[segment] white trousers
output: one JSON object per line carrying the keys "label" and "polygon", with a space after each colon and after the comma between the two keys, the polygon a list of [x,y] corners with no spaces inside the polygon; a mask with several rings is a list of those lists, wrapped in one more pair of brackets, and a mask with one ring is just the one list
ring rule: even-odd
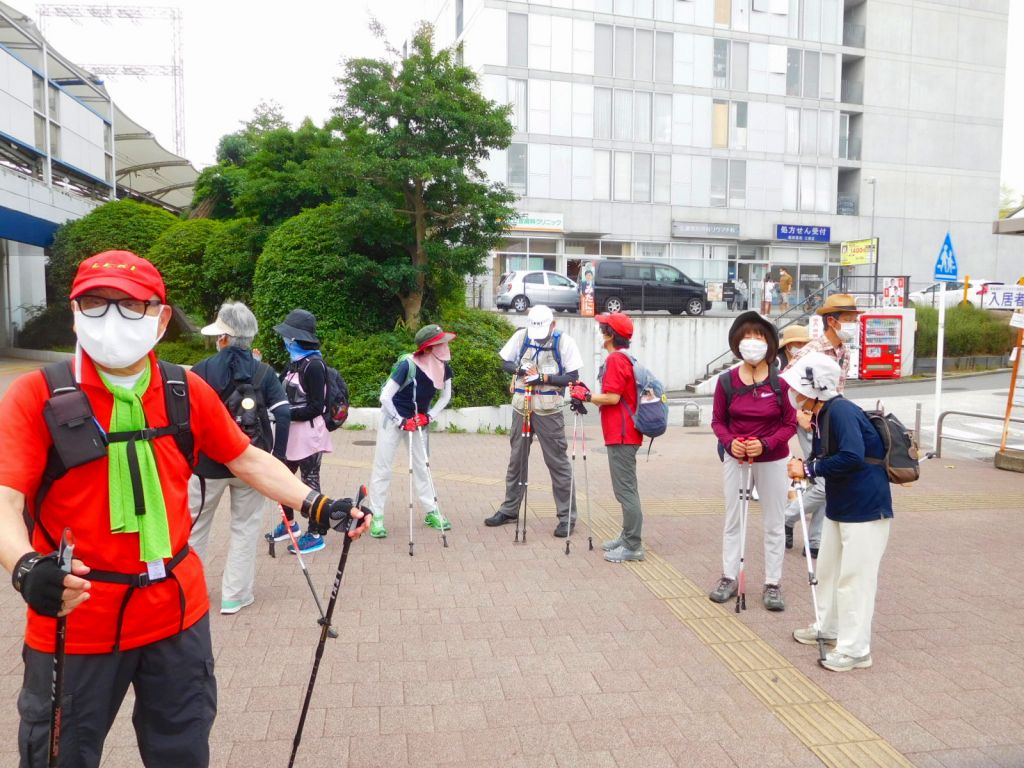
{"label": "white trousers", "polygon": [[[770,462],[753,463],[752,480],[757,487],[760,498],[764,544],[765,584],[779,584],[781,580],[785,544],[784,523],[787,492],[790,485],[786,470],[786,458]],[[723,536],[722,564],[724,577],[737,579],[741,555],[741,502],[740,495],[741,471],[745,477],[747,472],[736,459],[727,453],[723,463],[723,485],[726,509]],[[745,527],[749,528],[749,518]]]}
{"label": "white trousers", "polygon": [[207,568],[206,552],[215,511],[226,489],[230,489],[230,538],[222,578],[221,596],[223,601],[245,601],[252,597],[256,566],[256,553],[263,525],[263,513],[269,503],[265,497],[243,481],[236,478],[218,479],[207,479],[205,499],[201,515],[199,511],[200,499],[200,479],[193,474],[189,484],[189,506],[194,524],[189,541],[191,547],[195,550]]}
{"label": "white trousers", "polygon": [[885,519],[856,523],[840,523],[826,518],[823,525],[821,545],[817,562],[817,594],[818,612],[821,623],[819,630],[824,636],[837,638],[836,651],[854,657],[861,657],[870,654],[871,628],[875,602],[879,565],[887,545],[892,519]]}
{"label": "white trousers", "polygon": [[[424,442],[429,439],[425,430],[420,434],[416,432],[406,432],[400,427],[392,423],[382,411],[376,439],[376,445],[373,468],[369,488],[369,506],[375,517],[383,523],[392,473],[392,465],[396,451],[403,442],[403,434],[412,442],[412,455],[414,490],[424,515],[434,510],[434,499],[427,473]],[[408,462],[408,445],[404,445],[404,462]]]}

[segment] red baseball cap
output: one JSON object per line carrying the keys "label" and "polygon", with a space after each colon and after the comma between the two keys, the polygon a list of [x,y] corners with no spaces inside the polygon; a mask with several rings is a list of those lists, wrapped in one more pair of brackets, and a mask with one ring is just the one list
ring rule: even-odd
{"label": "red baseball cap", "polygon": [[634,331],[633,323],[629,317],[621,312],[596,315],[595,320],[600,324],[605,324],[612,328],[617,334],[627,339],[631,339]]}
{"label": "red baseball cap", "polygon": [[100,253],[81,261],[69,297],[73,299],[94,288],[111,288],[121,290],[133,298],[141,300],[149,300],[155,293],[162,303],[166,303],[166,290],[161,274],[151,262],[129,251],[119,250],[113,250]]}

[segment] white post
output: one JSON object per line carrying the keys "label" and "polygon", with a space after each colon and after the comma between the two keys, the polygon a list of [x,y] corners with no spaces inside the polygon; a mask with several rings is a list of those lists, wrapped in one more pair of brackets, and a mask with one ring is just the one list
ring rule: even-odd
{"label": "white post", "polygon": [[945,312],[946,308],[944,297],[946,282],[940,282],[938,295],[939,307],[936,358],[936,379],[934,413],[933,448],[938,441],[938,428],[941,409],[941,400],[943,369]]}

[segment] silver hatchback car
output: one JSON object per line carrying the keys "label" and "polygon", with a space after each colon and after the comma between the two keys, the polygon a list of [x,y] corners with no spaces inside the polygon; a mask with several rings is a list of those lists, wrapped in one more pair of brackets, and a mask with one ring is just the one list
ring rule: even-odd
{"label": "silver hatchback car", "polygon": [[499,309],[509,310],[524,313],[533,305],[541,304],[546,305],[555,310],[571,311],[579,308],[579,296],[576,283],[562,274],[546,270],[527,270],[505,273],[500,279],[497,291],[496,304]]}

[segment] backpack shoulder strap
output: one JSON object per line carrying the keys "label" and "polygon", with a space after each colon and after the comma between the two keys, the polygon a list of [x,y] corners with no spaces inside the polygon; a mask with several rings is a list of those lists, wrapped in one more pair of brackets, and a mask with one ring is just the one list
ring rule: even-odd
{"label": "backpack shoulder strap", "polygon": [[719,374],[718,380],[726,396],[726,409],[730,406],[734,391],[731,375],[731,369]]}
{"label": "backpack shoulder strap", "polygon": [[526,328],[523,328],[523,338],[522,343],[518,357],[516,361],[517,365],[521,361],[527,350],[530,346],[530,340]]}
{"label": "backpack shoulder strap", "polygon": [[772,364],[769,369],[769,383],[772,390],[775,393],[780,412],[784,410],[782,394],[782,389],[779,380],[778,367]]}
{"label": "backpack shoulder strap", "polygon": [[[46,463],[39,487],[35,496],[33,508],[30,514],[27,503],[23,515],[30,537],[35,528],[39,529],[49,544],[56,550],[58,546],[56,541],[41,523],[41,509],[44,499],[53,483],[68,471],[63,462],[55,446],[51,445],[48,451]],[[80,388],[75,380],[70,362],[62,361],[45,366],[42,370],[47,386],[49,395],[48,399],[59,393],[80,390]]]}
{"label": "backpack shoulder strap", "polygon": [[163,383],[165,404],[169,425],[177,445],[190,467],[194,467],[196,463],[194,436],[190,426],[190,408],[189,389],[185,369],[178,365],[161,360],[157,360]]}
{"label": "backpack shoulder strap", "polygon": [[67,391],[80,389],[74,378],[71,363],[67,361],[59,361],[46,366],[42,369],[44,377],[47,383],[50,397],[62,391]]}
{"label": "backpack shoulder strap", "polygon": [[252,385],[255,390],[259,391],[265,378],[270,370],[270,366],[258,361],[256,370],[251,380]]}
{"label": "backpack shoulder strap", "polygon": [[562,375],[564,371],[560,351],[560,343],[562,336],[561,332],[557,330],[553,334],[553,341],[552,348],[558,370],[558,375]]}

